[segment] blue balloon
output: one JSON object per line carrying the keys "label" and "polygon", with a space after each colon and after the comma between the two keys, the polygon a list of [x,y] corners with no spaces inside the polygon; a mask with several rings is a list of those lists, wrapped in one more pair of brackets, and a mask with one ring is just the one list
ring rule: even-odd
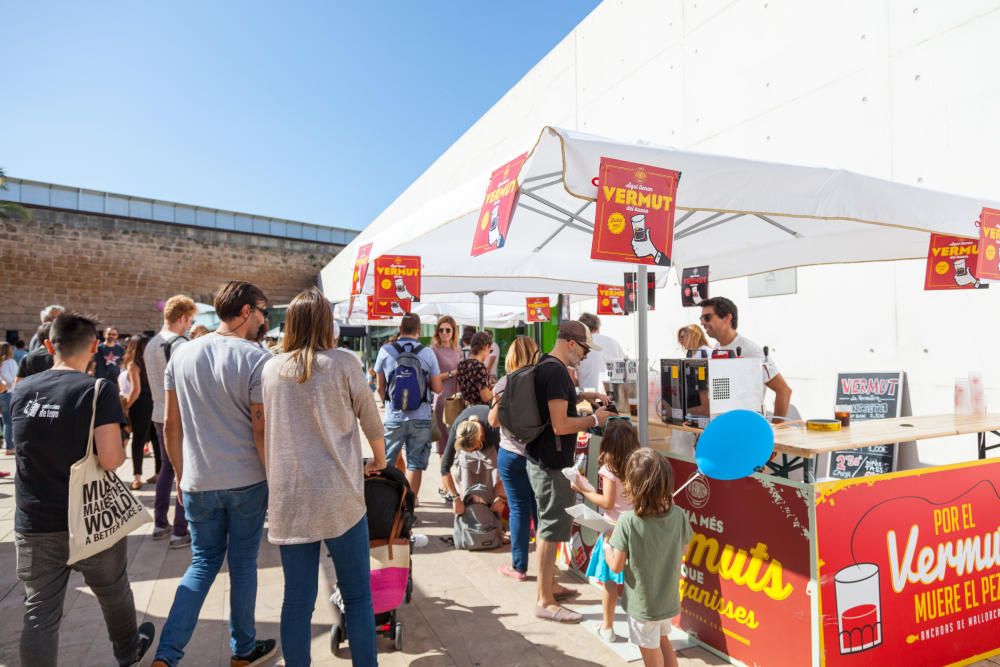
{"label": "blue balloon", "polygon": [[758,413],[742,409],[728,412],[712,419],[699,438],[695,451],[695,457],[699,471],[707,477],[722,480],[732,480],[748,476],[764,465],[773,453],[774,435],[771,425]]}

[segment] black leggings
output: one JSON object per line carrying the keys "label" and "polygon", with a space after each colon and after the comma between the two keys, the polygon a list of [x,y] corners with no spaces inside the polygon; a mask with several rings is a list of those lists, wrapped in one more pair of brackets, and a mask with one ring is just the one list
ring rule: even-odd
{"label": "black leggings", "polygon": [[145,445],[150,439],[152,428],[152,421],[153,401],[150,394],[140,394],[138,398],[129,409],[129,418],[132,429],[132,445],[133,475],[141,475],[142,471],[143,452]]}

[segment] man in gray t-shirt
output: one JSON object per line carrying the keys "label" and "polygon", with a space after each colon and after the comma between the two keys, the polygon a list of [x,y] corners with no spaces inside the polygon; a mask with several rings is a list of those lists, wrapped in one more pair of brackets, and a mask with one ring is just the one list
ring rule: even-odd
{"label": "man in gray t-shirt", "polygon": [[187,340],[185,336],[196,314],[196,303],[185,295],[174,295],[165,302],[163,310],[163,328],[147,343],[143,356],[143,360],[153,401],[152,421],[160,451],[161,466],[156,478],[153,540],[159,540],[170,536],[170,549],[187,547],[191,543],[183,507],[179,496],[176,500],[173,527],[168,521],[171,494],[174,486],[175,473],[166,451],[163,428],[165,404],[164,395],[164,374],[169,357]]}
{"label": "man in gray t-shirt", "polygon": [[192,537],[192,561],[179,586],[161,636],[156,658],[171,666],[179,663],[195,628],[202,605],[223,561],[229,559],[231,652],[233,664],[257,664],[276,652],[276,640],[256,640],[254,614],[257,585],[257,559],[268,498],[264,462],[264,412],[262,403],[261,372],[270,354],[252,342],[268,327],[267,297],[255,285],[233,280],[222,287],[215,299],[215,309],[222,323],[216,332],[183,344],[173,351],[164,376],[165,399],[164,432],[169,457],[175,469]]}

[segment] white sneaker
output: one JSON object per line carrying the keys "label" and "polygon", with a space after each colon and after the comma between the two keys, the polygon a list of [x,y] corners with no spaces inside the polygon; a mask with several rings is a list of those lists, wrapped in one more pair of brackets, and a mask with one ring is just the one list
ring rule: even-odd
{"label": "white sneaker", "polygon": [[604,627],[598,629],[597,633],[600,638],[604,641],[608,643],[615,643],[617,640],[617,636],[615,633],[613,628],[602,628]]}

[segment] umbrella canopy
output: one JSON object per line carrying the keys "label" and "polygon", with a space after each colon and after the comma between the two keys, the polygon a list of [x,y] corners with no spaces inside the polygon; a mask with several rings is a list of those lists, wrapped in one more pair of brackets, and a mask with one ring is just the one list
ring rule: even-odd
{"label": "umbrella canopy", "polygon": [[[358,246],[372,242],[371,256],[401,254],[421,256],[423,265],[422,292],[487,291],[551,292],[593,296],[595,283],[620,284],[629,265],[589,259],[597,190],[596,183],[601,156],[672,169],[683,173],[677,195],[673,260],[675,267],[710,265],[714,281],[806,265],[923,258],[926,254],[929,232],[977,236],[976,221],[983,206],[1000,207],[996,202],[923,189],[841,170],[763,162],[611,140],[568,130],[546,127],[518,176],[520,193],[504,248],[474,258],[469,254],[486,178],[477,178],[436,199],[392,225],[383,225],[359,236],[321,271],[321,285],[330,300],[347,300]],[[658,272],[658,285],[667,277]]]}

